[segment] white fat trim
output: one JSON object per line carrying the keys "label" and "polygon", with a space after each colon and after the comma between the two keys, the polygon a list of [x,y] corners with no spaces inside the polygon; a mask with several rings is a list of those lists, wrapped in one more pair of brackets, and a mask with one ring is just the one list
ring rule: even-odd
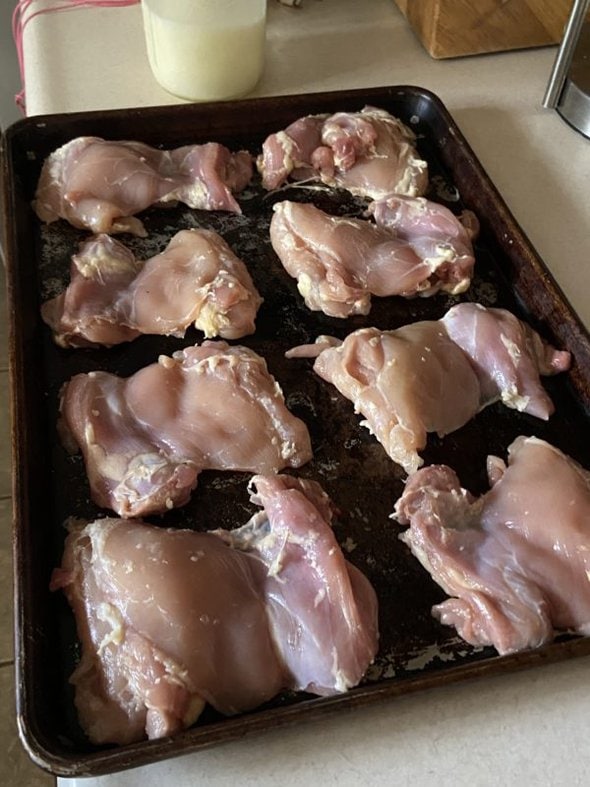
{"label": "white fat trim", "polygon": [[512,384],[507,388],[501,390],[501,401],[507,406],[521,412],[525,411],[530,401],[530,396],[524,396],[520,394],[516,385]]}
{"label": "white fat trim", "polygon": [[518,345],[506,336],[505,334],[501,333],[500,335],[500,339],[507,351],[515,367],[518,367],[520,360],[521,360],[522,352]]}
{"label": "white fat trim", "polygon": [[338,667],[338,651],[334,646],[331,651],[332,657],[332,674],[334,678],[334,687],[336,691],[342,693],[347,691],[351,685],[344,672]]}
{"label": "white fat trim", "polygon": [[160,203],[167,203],[179,200],[179,193],[182,193],[182,201],[192,209],[197,209],[206,207],[208,203],[209,192],[207,188],[201,181],[196,180],[188,186],[184,185],[166,195],[159,200]]}
{"label": "white fat trim", "polygon": [[104,602],[98,605],[96,612],[98,619],[110,625],[110,631],[106,633],[99,645],[97,651],[97,655],[101,656],[104,650],[109,644],[120,645],[124,639],[124,622],[120,612],[117,608],[106,602]]}

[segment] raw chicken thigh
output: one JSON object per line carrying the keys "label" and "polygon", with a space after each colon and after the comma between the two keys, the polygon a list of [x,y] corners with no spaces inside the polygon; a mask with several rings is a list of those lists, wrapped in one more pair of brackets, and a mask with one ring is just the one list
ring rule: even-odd
{"label": "raw chicken thigh", "polygon": [[127,232],[142,236],[146,235],[142,222],[134,216],[152,205],[181,202],[195,209],[232,211],[239,214],[241,210],[232,193],[241,191],[251,180],[253,169],[252,157],[245,150],[234,154],[218,143],[185,146],[165,152],[134,141],[109,141],[96,137],[81,137],[70,141],[52,153],[44,163],[33,206],[41,221],[52,222],[60,218],[79,228],[86,228],[97,234]]}
{"label": "raw chicken thigh", "polygon": [[[506,405],[546,419],[554,408],[540,383],[539,374],[553,374],[569,369],[570,353],[557,351],[543,342],[537,334],[507,311],[465,303],[451,308],[442,320],[417,322],[392,331],[380,331],[375,328],[360,329],[350,334],[343,342],[329,337],[319,337],[315,344],[295,348],[287,353],[287,357],[315,357],[314,372],[337,388],[367,420],[362,422],[377,438],[391,458],[402,466],[407,473],[414,473],[423,462],[418,453],[425,447],[429,431],[443,436],[463,426],[482,408],[499,399]],[[463,338],[474,335],[485,336],[485,352],[476,341],[471,344]]]}
{"label": "raw chicken thigh", "polygon": [[330,116],[324,115],[307,116],[296,121],[284,130],[269,136],[264,143],[257,165],[262,177],[263,186],[269,190],[278,188],[290,178],[297,180],[319,180],[328,185],[346,189],[352,193],[377,199],[393,193],[417,196],[425,193],[428,182],[427,164],[417,153],[414,133],[399,120],[383,110],[366,106],[361,112],[352,113],[340,112]]}
{"label": "raw chicken thigh", "polygon": [[479,304],[463,303],[450,309],[441,320],[449,336],[471,359],[481,387],[481,406],[499,400],[508,406],[546,420],[554,412],[554,406],[541,384],[540,375],[552,375],[569,369],[571,361],[570,352],[558,351],[544,342],[536,332],[505,309],[487,309]]}
{"label": "raw chicken thigh", "polygon": [[415,198],[399,195],[391,195],[383,199],[372,202],[369,206],[369,212],[374,218],[377,225],[392,230],[400,241],[406,241],[412,248],[418,257],[442,278],[440,268],[455,267],[459,272],[453,293],[461,291],[461,275],[470,274],[474,263],[474,255],[472,242],[479,234],[479,222],[476,215],[470,210],[464,210],[457,217],[445,206],[422,197]]}
{"label": "raw chicken thigh", "polygon": [[358,684],[377,651],[377,599],[367,577],[345,560],[331,529],[330,500],[318,484],[285,476],[254,476],[252,500],[264,508],[237,531],[200,532],[158,528],[136,520],[101,519],[86,525],[71,523],[61,567],[53,572],[52,589],[63,588],[73,609],[82,646],[82,659],[71,677],[81,725],[93,743],[125,743],[172,734],[194,723],[207,702],[226,716],[254,708],[285,689],[302,690],[325,696],[343,692]]}
{"label": "raw chicken thigh", "polygon": [[374,328],[361,329],[351,334],[341,343],[327,344],[323,336],[315,346],[297,348],[289,353],[291,357],[317,354],[313,370],[354,403],[355,412],[359,412],[367,419],[361,422],[380,442],[389,456],[409,473],[413,472],[423,463],[417,452],[425,448],[428,431],[443,435],[462,427],[479,409],[480,390],[475,373],[466,355],[449,338],[439,322],[418,322],[393,331],[382,332]]}
{"label": "raw chicken thigh", "polygon": [[395,516],[401,524],[411,526],[400,537],[436,581],[451,598],[433,608],[433,615],[445,625],[455,626],[460,636],[473,645],[492,645],[502,654],[538,647],[552,640],[556,630],[569,630],[590,635],[590,474],[556,448],[534,437],[518,437],[509,448],[508,468],[499,458],[488,457],[488,474],[492,489],[477,500],[462,488],[454,470],[445,466],[427,466],[410,478],[395,508]]}
{"label": "raw chicken thigh", "polygon": [[136,259],[131,251],[110,236],[101,234],[81,244],[79,252],[72,257],[71,282],[66,291],[42,306],[42,317],[52,328],[56,342],[62,346],[112,345],[133,339],[141,334],[153,334],[182,336],[191,323],[204,332],[207,338],[218,336],[228,339],[236,339],[254,332],[256,312],[262,301],[244,264],[216,232],[197,229],[177,232],[163,252],[143,262]]}
{"label": "raw chicken thigh", "polygon": [[256,491],[251,500],[264,508],[264,514],[255,515],[241,530],[215,532],[233,548],[241,550],[258,559],[264,567],[264,592],[274,645],[290,677],[290,688],[326,696],[345,691],[358,683],[376,654],[378,637],[377,600],[373,589],[366,577],[345,559],[330,527],[333,511],[330,499],[317,482],[277,475],[253,477],[252,483]]}
{"label": "raw chicken thigh", "polygon": [[471,240],[478,227],[477,219],[469,210],[458,219],[445,207],[421,198],[390,197],[385,201],[372,204],[376,224],[361,219],[337,217],[325,213],[311,204],[285,201],[275,204],[270,227],[270,236],[273,248],[287,272],[297,280],[298,289],[309,309],[323,312],[329,316],[343,318],[356,314],[369,314],[372,295],[430,296],[441,290],[454,294],[464,292],[470,285],[475,260]]}
{"label": "raw chicken thigh", "polygon": [[207,341],[159,359],[126,379],[101,371],[76,375],[62,389],[60,432],[65,445],[72,450],[82,450],[93,499],[99,506],[112,509],[124,518],[160,512],[186,504],[202,469],[229,470],[269,473],[303,465],[312,457],[309,433],[304,423],[287,410],[280,387],[268,371],[264,360],[251,350],[219,341]]}

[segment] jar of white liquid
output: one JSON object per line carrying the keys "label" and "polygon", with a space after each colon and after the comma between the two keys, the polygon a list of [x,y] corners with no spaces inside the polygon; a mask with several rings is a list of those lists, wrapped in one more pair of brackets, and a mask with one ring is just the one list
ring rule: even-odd
{"label": "jar of white liquid", "polygon": [[170,93],[183,98],[200,101],[229,99],[245,95],[254,88],[261,75],[264,62],[266,0],[141,0],[148,56],[151,68],[159,84]]}

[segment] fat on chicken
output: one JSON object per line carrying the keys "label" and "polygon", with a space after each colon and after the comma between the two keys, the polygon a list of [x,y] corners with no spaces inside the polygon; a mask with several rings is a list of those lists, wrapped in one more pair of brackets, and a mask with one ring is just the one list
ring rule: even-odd
{"label": "fat on chicken", "polygon": [[499,400],[509,407],[546,419],[553,411],[553,404],[541,385],[539,376],[568,370],[571,358],[568,352],[556,350],[508,311],[463,302],[451,308],[441,320],[416,322],[391,331],[366,328],[350,333],[343,342],[331,337],[320,336],[314,345],[305,345],[288,350],[287,357],[315,357],[314,371],[322,378],[336,387],[366,419],[362,422],[380,442],[389,456],[409,473],[413,473],[424,463],[418,452],[426,446],[427,434],[433,432],[443,436],[463,426],[482,408]]}
{"label": "fat on chicken", "polygon": [[474,646],[493,646],[502,654],[540,647],[554,638],[556,632],[567,631],[590,635],[590,473],[555,447],[535,437],[519,436],[508,449],[508,466],[498,457],[488,457],[488,473],[491,489],[477,500],[461,486],[456,474],[450,467],[438,465],[423,468],[408,480],[404,493],[396,503],[394,517],[409,528],[400,536],[437,583],[451,598],[433,607],[432,614],[445,625],[454,626],[461,637]]}
{"label": "fat on chicken", "polygon": [[415,146],[416,135],[404,124],[385,110],[367,106],[359,112],[341,112],[331,115],[313,115],[298,119],[284,130],[270,135],[265,141],[257,163],[264,187],[269,190],[277,189],[290,178],[294,180],[318,180],[330,186],[343,188],[354,194],[378,199],[393,193],[417,196],[424,194],[428,184],[427,162],[420,158]]}
{"label": "fat on chicken", "polygon": [[126,232],[141,236],[147,235],[142,223],[135,215],[151,206],[181,202],[195,209],[242,212],[232,193],[240,192],[249,182],[253,173],[253,159],[246,150],[233,153],[218,143],[185,146],[172,150],[159,150],[136,141],[110,141],[95,137],[79,137],[70,141],[50,154],[43,165],[33,205],[40,220],[49,223],[63,218],[75,227],[91,230],[94,234],[105,233],[112,234]]}
{"label": "fat on chicken", "polygon": [[82,243],[78,252],[71,259],[71,282],[65,291],[41,306],[42,317],[51,328],[56,342],[63,347],[100,345],[109,346],[130,340],[142,334],[172,335],[182,337],[191,323],[204,332],[206,338],[220,336],[226,339],[237,339],[254,332],[256,313],[262,301],[244,264],[217,233],[210,230],[194,229],[177,232],[163,252],[144,261],[137,260],[128,248],[110,236],[101,234]]}
{"label": "fat on chicken", "polygon": [[268,371],[265,360],[248,348],[229,345],[222,341],[205,341],[168,356],[163,355],[155,362],[126,379],[100,370],[75,376],[62,388],[59,430],[66,448],[83,454],[92,497],[96,504],[125,518],[163,512],[187,503],[201,469],[270,473],[304,464],[313,456],[307,426],[286,408],[280,386]]}
{"label": "fat on chicken", "polygon": [[371,295],[381,296],[428,297],[441,290],[453,294],[463,293],[470,285],[475,261],[472,242],[479,226],[474,214],[468,211],[458,218],[443,206],[422,198],[390,197],[383,201],[373,203],[371,207],[376,223],[360,219],[331,216],[312,204],[287,201],[276,203],[270,226],[270,236],[273,249],[287,272],[297,280],[298,289],[310,310],[321,311],[329,316],[343,318],[357,314],[368,314],[371,307]]}
{"label": "fat on chicken", "polygon": [[329,498],[317,483],[282,475],[253,477],[251,498],[263,509],[239,529],[204,532],[158,528],[138,520],[100,519],[88,524],[71,522],[61,566],[53,572],[51,589],[63,589],[75,615],[83,654],[71,678],[80,723],[92,742],[121,744],[173,734],[194,723],[207,702],[224,715],[233,715],[256,707],[287,688],[325,696],[344,692],[359,683],[378,650],[377,597],[367,577],[345,559],[331,529],[332,509]]}

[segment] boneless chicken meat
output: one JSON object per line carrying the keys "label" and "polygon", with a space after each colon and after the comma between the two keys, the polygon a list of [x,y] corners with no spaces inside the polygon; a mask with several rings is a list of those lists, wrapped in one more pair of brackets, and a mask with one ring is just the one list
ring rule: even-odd
{"label": "boneless chicken meat", "polygon": [[263,509],[240,529],[203,532],[157,528],[138,520],[100,519],[89,524],[71,523],[61,567],[53,572],[52,589],[63,589],[73,609],[82,646],[81,659],[71,678],[80,722],[92,742],[123,744],[172,734],[194,723],[207,702],[226,716],[252,709],[288,688],[327,696],[347,691],[359,682],[377,651],[377,597],[367,578],[344,558],[330,526],[332,515],[330,500],[317,483],[282,475],[253,477],[252,500]]}
{"label": "boneless chicken meat", "polygon": [[418,453],[426,446],[427,434],[434,431],[441,437],[461,427],[485,406],[499,400],[509,407],[546,419],[553,413],[553,404],[541,384],[539,375],[550,375],[569,369],[570,353],[558,351],[542,341],[538,334],[508,311],[464,302],[451,308],[441,320],[417,322],[388,332],[367,327],[353,332],[342,341],[328,337],[319,337],[315,344],[294,348],[287,353],[288,357],[314,357],[314,372],[338,389],[366,419],[361,423],[373,433],[393,460],[401,465],[407,473],[414,473],[423,462]]}
{"label": "boneless chicken meat", "polygon": [[442,319],[447,334],[469,357],[477,376],[481,392],[481,406],[500,400],[509,407],[545,420],[553,413],[554,407],[540,380],[540,376],[550,376],[569,369],[571,358],[569,351],[556,351],[550,344],[543,341],[536,331],[505,309],[487,309],[476,303],[465,303],[450,309]]}
{"label": "boneless chicken meat", "polygon": [[369,314],[372,296],[430,296],[441,290],[453,294],[463,293],[470,285],[475,261],[472,242],[479,226],[475,215],[468,210],[457,218],[444,206],[422,198],[392,196],[369,206],[376,223],[360,219],[332,216],[311,204],[286,201],[276,203],[270,226],[270,236],[273,248],[286,271],[297,280],[298,289],[310,310],[321,311],[329,316],[343,318],[356,314]]}
{"label": "boneless chicken meat", "polygon": [[183,336],[191,324],[203,331],[207,338],[218,336],[228,339],[237,339],[254,332],[257,309],[262,302],[245,265],[218,234],[210,230],[194,229],[177,232],[163,252],[144,261],[138,260],[128,248],[110,236],[101,234],[82,243],[78,252],[72,258],[70,283],[65,291],[42,306],[42,316],[52,329],[56,342],[62,346],[112,345],[133,339],[142,334],[153,334]]}
{"label": "boneless chicken meat", "polygon": [[[392,230],[397,238],[409,243],[419,258],[430,265],[434,272],[446,264],[461,269],[463,275],[471,271],[474,255],[472,242],[478,237],[480,227],[478,218],[472,211],[465,209],[458,215],[453,214],[446,206],[423,197],[411,197],[393,194],[372,202],[368,208],[377,225]],[[455,283],[455,287],[461,287],[461,275]],[[463,289],[448,289],[453,293]]]}
{"label": "boneless chicken meat", "polygon": [[430,466],[422,469],[409,479],[404,492],[395,507],[395,516],[400,523],[410,527],[400,537],[450,598],[433,607],[433,615],[445,625],[454,626],[462,638],[475,646],[492,645],[502,654],[538,647],[552,640],[556,631],[573,631],[588,635],[590,628],[590,474],[558,449],[540,439],[520,436],[508,449],[508,466],[498,457],[488,457],[489,492],[476,499],[462,487],[455,472],[447,466]]}
{"label": "boneless chicken meat", "polygon": [[33,205],[39,219],[49,223],[61,218],[78,228],[90,229],[93,233],[129,233],[146,236],[143,224],[135,215],[151,206],[181,202],[195,209],[242,212],[233,194],[242,190],[250,181],[253,171],[252,157],[245,151],[233,153],[220,144],[189,145],[172,150],[158,150],[140,142],[128,141],[110,141],[95,137],[80,137],[70,141],[52,153],[44,162]]}
{"label": "boneless chicken meat", "polygon": [[300,467],[312,457],[308,428],[286,408],[280,386],[270,374],[263,359],[250,349],[217,341],[206,341],[158,360],[126,379],[101,371],[75,375],[62,389],[60,431],[65,445],[72,451],[80,450],[83,455],[93,500],[100,506],[114,510],[119,516],[130,517],[162,512],[187,503],[201,469],[270,473],[289,467]]}
{"label": "boneless chicken meat", "polygon": [[393,193],[415,196],[424,194],[428,184],[427,162],[420,158],[415,146],[416,135],[399,120],[384,110],[372,107],[366,107],[359,112],[341,112],[331,115],[313,115],[298,119],[284,130],[270,135],[265,141],[257,163],[264,187],[270,190],[278,188],[288,180],[318,180],[330,186],[345,188],[354,194],[378,199]]}

